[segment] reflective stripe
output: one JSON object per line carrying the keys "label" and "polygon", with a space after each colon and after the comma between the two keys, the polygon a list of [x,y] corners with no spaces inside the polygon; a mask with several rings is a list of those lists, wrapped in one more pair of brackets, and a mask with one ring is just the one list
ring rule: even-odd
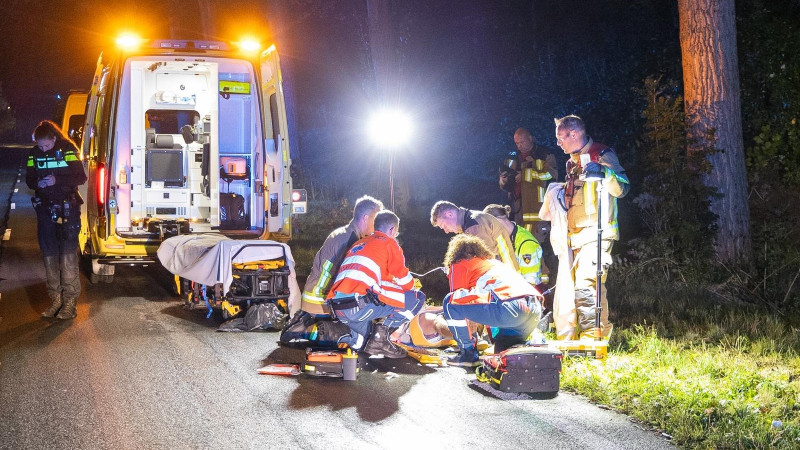
{"label": "reflective stripe", "polygon": [[327,285],[331,277],[331,273],[332,263],[329,261],[327,259],[323,265],[321,274],[319,279],[317,283],[311,291],[316,295],[321,296],[324,294],[323,290]]}
{"label": "reflective stripe", "polygon": [[409,320],[409,321],[413,319],[415,316],[411,311],[407,310],[401,310],[403,311],[398,311],[398,313]]}
{"label": "reflective stripe", "polygon": [[[377,263],[376,263],[371,259],[367,257],[358,255],[354,255],[352,256],[348,256],[343,262],[341,267],[344,268],[345,266],[358,265],[362,266],[367,269],[371,271],[375,275],[375,279],[377,280],[381,279],[381,270]],[[340,276],[337,276],[337,281],[339,280]]]}
{"label": "reflective stripe", "polygon": [[320,304],[324,304],[327,302],[324,298],[316,296],[312,294],[307,292],[303,292],[302,296],[302,300],[311,303]]}
{"label": "reflective stripe", "polygon": [[[537,213],[523,213],[523,221],[530,222],[537,221],[541,221],[541,219],[539,218]],[[530,231],[529,226],[531,225],[526,225],[526,230],[527,228],[529,232]]]}
{"label": "reflective stripe", "polygon": [[52,159],[48,159],[43,161],[41,160],[36,160],[36,165],[37,169],[51,169],[63,167],[68,167],[67,161],[63,160],[59,161]]}
{"label": "reflective stripe", "polygon": [[502,235],[497,237],[498,252],[499,252],[502,261],[509,264],[513,264],[511,261],[510,251]]}
{"label": "reflective stripe", "polygon": [[446,320],[446,324],[450,327],[466,327],[467,325],[467,321],[463,319],[459,320],[449,319],[450,320]]}
{"label": "reflective stripe", "polygon": [[412,275],[410,273],[406,276],[399,279],[395,278],[395,282],[399,285],[404,285],[412,281],[413,279]]}
{"label": "reflective stripe", "polygon": [[33,167],[34,165],[34,159],[31,155],[30,157],[29,155],[27,163],[27,167]]}
{"label": "reflective stripe", "polygon": [[73,153],[67,153],[64,158],[64,160],[68,162],[73,161],[78,161],[78,160],[77,156]]}
{"label": "reflective stripe", "polygon": [[341,271],[338,275],[336,281],[338,282],[344,279],[349,279],[360,282],[366,284],[370,288],[380,290],[379,284],[378,280],[372,278],[364,272],[359,270],[352,269]]}
{"label": "reflective stripe", "polygon": [[541,166],[539,171],[529,168],[525,170],[524,176],[526,182],[533,182],[534,180],[543,181],[551,180],[553,178],[551,173],[548,171],[541,171]]}
{"label": "reflective stripe", "polygon": [[393,300],[400,303],[400,304],[404,304],[405,302],[405,296],[404,292],[397,292],[381,290],[383,291],[380,294],[380,295]]}

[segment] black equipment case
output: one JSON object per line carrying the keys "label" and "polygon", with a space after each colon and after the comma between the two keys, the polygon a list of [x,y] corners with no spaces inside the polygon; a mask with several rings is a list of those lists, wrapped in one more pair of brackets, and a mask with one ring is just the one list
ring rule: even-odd
{"label": "black equipment case", "polygon": [[560,375],[563,354],[560,350],[547,347],[523,346],[510,348],[498,354],[483,356],[483,364],[477,368],[476,372],[479,380],[489,383],[495,388],[503,392],[520,393],[554,393],[560,390]]}

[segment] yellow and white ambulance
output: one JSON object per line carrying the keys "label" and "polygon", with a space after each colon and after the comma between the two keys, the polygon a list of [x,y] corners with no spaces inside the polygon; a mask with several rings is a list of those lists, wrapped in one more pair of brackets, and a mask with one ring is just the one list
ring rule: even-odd
{"label": "yellow and white ambulance", "polygon": [[230,43],[184,40],[141,40],[130,36],[118,39],[119,48],[111,55],[100,54],[86,105],[81,148],[89,181],[83,188],[81,250],[92,262],[92,282],[111,281],[117,264],[147,264],[155,262],[157,248],[165,238],[185,233],[216,232],[235,238],[286,241],[291,237],[292,191],[287,117],[278,56],[273,45],[263,51],[251,42]]}

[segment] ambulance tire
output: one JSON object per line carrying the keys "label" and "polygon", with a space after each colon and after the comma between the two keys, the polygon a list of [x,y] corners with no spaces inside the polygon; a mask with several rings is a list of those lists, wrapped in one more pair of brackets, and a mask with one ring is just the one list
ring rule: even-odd
{"label": "ambulance tire", "polygon": [[114,275],[105,275],[97,274],[91,271],[89,279],[91,284],[98,284],[102,283],[109,284],[113,282]]}

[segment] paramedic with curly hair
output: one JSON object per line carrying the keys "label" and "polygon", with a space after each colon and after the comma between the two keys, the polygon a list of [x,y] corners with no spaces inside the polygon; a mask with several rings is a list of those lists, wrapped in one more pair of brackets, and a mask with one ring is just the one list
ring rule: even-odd
{"label": "paramedic with curly hair", "polygon": [[449,364],[461,366],[475,366],[479,364],[478,352],[475,341],[469,331],[468,320],[497,329],[495,340],[495,352],[499,352],[513,345],[526,342],[540,320],[542,308],[542,295],[517,272],[509,266],[495,259],[482,240],[472,235],[460,234],[451,239],[443,263],[448,272],[451,292],[445,297],[443,304],[444,317],[459,347],[460,353],[450,358]]}

